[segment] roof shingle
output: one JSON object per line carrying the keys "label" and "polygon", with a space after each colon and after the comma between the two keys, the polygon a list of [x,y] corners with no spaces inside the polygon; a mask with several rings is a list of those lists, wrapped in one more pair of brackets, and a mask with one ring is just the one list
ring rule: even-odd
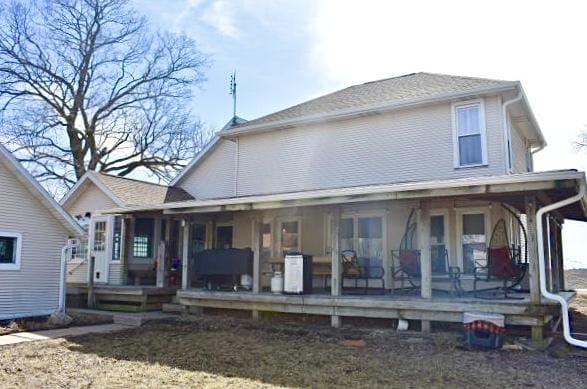
{"label": "roof shingle", "polygon": [[316,115],[323,115],[351,109],[359,109],[374,106],[387,104],[391,105],[409,101],[459,93],[465,93],[518,85],[516,81],[508,81],[448,75],[420,72],[356,85],[316,98],[271,114],[234,126],[227,131],[244,129],[250,126],[275,123],[283,121],[299,119]]}
{"label": "roof shingle", "polygon": [[195,199],[189,193],[178,187],[170,187],[133,179],[129,178],[114,176],[102,173],[94,175],[105,185],[122,201],[128,206],[135,205],[159,205],[165,203],[180,201],[191,200]]}

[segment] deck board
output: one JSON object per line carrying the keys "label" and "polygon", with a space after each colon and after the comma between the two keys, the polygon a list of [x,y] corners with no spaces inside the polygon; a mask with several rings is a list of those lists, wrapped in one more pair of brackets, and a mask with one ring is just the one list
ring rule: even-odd
{"label": "deck board", "polygon": [[[291,313],[382,318],[402,318],[414,320],[425,320],[455,322],[462,322],[463,313],[469,311],[500,313],[505,315],[507,323],[513,325],[543,325],[560,312],[557,303],[546,301],[538,305],[531,303],[528,296],[522,300],[489,300],[474,298],[459,298],[435,297],[428,299],[412,296],[385,295],[381,296],[332,296],[324,294],[306,295],[289,295],[265,293],[254,294],[249,292],[224,292],[190,289],[178,291],[178,298],[181,305],[217,308],[267,311]],[[573,293],[568,292],[564,298],[572,299]]]}

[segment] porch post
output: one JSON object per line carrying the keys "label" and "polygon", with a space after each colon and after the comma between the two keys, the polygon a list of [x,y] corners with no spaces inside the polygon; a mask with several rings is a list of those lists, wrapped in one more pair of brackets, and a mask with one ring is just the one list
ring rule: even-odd
{"label": "porch post", "polygon": [[418,248],[420,249],[421,267],[421,296],[424,298],[432,298],[432,280],[431,276],[432,270],[431,261],[430,238],[430,211],[431,207],[430,200],[422,200],[420,203],[420,208],[418,224]]}
{"label": "porch post", "polygon": [[540,294],[538,252],[537,242],[536,217],[536,198],[531,196],[525,196],[525,203],[527,223],[528,243],[529,273],[530,298],[533,304],[540,304],[541,301]]}
{"label": "porch post", "polygon": [[557,248],[557,261],[558,273],[557,282],[559,290],[565,290],[564,264],[563,258],[563,254],[562,235],[563,221],[560,222],[562,223],[557,226],[556,234]]}
{"label": "porch post", "polygon": [[156,265],[157,263],[156,272],[156,286],[160,288],[165,287],[165,267],[166,259],[165,261],[166,249],[166,241],[160,241],[157,250]]}
{"label": "porch post", "polygon": [[[421,297],[429,300],[432,296],[432,269],[431,260],[430,237],[430,223],[431,201],[427,199],[420,201],[419,219],[417,226],[417,231],[418,247],[420,251],[421,279]],[[421,320],[421,328],[423,332],[431,332],[431,323],[427,320]]]}
{"label": "porch post", "polygon": [[[331,257],[331,294],[333,297],[340,296],[342,287],[341,278],[341,267],[339,231],[340,227],[340,221],[341,217],[339,208],[334,208],[331,214],[330,225]],[[332,327],[337,328],[341,326],[341,319],[339,315],[333,314],[331,317],[331,323]],[[334,309],[333,307],[333,313],[336,313]]]}
{"label": "porch post", "polygon": [[216,226],[216,222],[214,218],[213,219],[208,221],[206,224],[206,248],[209,249],[213,249],[215,244]]}
{"label": "porch post", "polygon": [[252,220],[252,240],[251,244],[253,251],[253,282],[252,289],[253,293],[259,293],[261,288],[260,260],[261,246],[260,248],[261,242],[260,238],[261,228],[261,221],[255,216]]}
{"label": "porch post", "polygon": [[167,231],[169,226],[167,219],[160,218],[158,219],[159,231],[157,238],[161,237],[161,227],[165,219],[165,224],[164,239],[159,239],[158,238],[159,242],[157,246],[156,267],[156,286],[161,288],[166,286],[166,265],[167,261],[166,258],[168,247]]}
{"label": "porch post", "polygon": [[188,254],[189,256],[189,243],[190,225],[190,221],[187,217],[182,220],[183,235],[182,244],[182,289],[188,289],[191,285],[191,278],[189,272],[190,270]]}
{"label": "porch post", "polygon": [[132,218],[127,217],[123,217],[121,224],[121,245],[120,249],[121,257],[121,280],[123,285],[128,285],[128,278],[129,256],[130,256],[129,252],[132,246],[131,239],[131,228]]}
{"label": "porch post", "polygon": [[165,229],[164,234],[165,244],[165,252],[163,257],[164,269],[164,279],[163,283],[164,287],[169,287],[169,279],[170,265],[172,260],[175,255],[171,250],[173,249],[173,245],[171,243],[172,226],[173,220],[169,217],[165,219]]}
{"label": "porch post", "polygon": [[[532,304],[540,304],[541,300],[539,274],[538,250],[537,241],[536,208],[536,197],[532,196],[525,196],[525,205],[527,225],[528,240],[527,245],[529,264],[528,263],[529,277],[530,299]],[[543,341],[543,325],[537,325],[531,327],[532,337],[532,341]]]}

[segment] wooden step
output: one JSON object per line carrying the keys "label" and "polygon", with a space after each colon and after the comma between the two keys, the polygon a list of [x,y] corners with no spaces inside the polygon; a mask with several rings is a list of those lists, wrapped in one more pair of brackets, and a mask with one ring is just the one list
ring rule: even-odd
{"label": "wooden step", "polygon": [[116,314],[113,316],[113,320],[114,324],[124,325],[129,326],[135,327],[139,327],[143,325],[145,320],[143,316],[142,315],[132,314],[128,315],[122,314]]}
{"label": "wooden step", "polygon": [[182,309],[182,307],[180,304],[174,303],[163,303],[162,306],[162,310],[163,312],[176,313],[181,313]]}

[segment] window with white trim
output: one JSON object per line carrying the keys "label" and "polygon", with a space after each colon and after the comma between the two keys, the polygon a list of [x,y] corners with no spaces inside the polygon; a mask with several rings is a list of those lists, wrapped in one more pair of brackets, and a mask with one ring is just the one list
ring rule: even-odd
{"label": "window with white trim", "polygon": [[17,233],[0,232],[0,270],[20,270],[20,256],[22,239],[22,235]]}
{"label": "window with white trim", "polygon": [[483,104],[481,102],[463,104],[454,106],[454,123],[456,136],[455,137],[456,144],[455,145],[455,167],[462,167],[482,165],[487,164]]}

